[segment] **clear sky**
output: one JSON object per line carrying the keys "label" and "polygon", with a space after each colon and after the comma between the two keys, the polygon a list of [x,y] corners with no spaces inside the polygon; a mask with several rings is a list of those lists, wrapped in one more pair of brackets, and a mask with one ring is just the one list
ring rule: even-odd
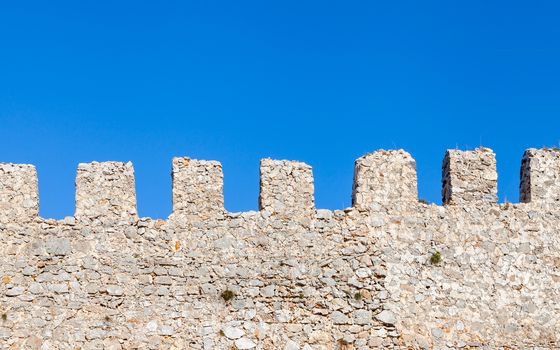
{"label": "clear sky", "polygon": [[441,204],[441,161],[447,148],[471,149],[483,144],[497,152],[500,201],[518,202],[519,170],[524,148],[560,145],[560,3],[556,1],[313,1],[4,1],[0,6],[0,162],[35,163],[39,172],[40,212],[43,217],[62,218],[73,214],[75,172],[79,162],[114,160],[134,162],[139,215],[165,219],[171,212],[171,158],[178,155],[223,162],[226,209],[233,211],[257,210],[259,158],[302,160],[314,167],[317,208],[341,209],[350,205],[354,159],[374,150],[404,148],[417,160],[420,197]]}

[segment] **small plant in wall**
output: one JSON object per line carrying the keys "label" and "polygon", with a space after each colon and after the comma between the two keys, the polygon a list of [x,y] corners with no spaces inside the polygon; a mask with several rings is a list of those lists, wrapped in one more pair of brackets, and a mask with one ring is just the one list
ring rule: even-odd
{"label": "small plant in wall", "polygon": [[222,299],[227,302],[231,300],[236,296],[234,292],[228,289],[225,289],[221,294]]}
{"label": "small plant in wall", "polygon": [[442,260],[441,253],[438,251],[437,251],[433,253],[430,258],[430,262],[432,265],[436,265],[440,264]]}
{"label": "small plant in wall", "polygon": [[354,300],[359,301],[361,301],[363,298],[363,294],[362,296],[361,292],[356,292],[354,295]]}

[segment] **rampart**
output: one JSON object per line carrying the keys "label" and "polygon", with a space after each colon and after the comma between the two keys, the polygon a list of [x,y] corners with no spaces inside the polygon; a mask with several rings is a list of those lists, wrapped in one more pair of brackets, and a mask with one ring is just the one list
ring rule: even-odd
{"label": "rampart", "polygon": [[351,208],[331,211],[315,208],[312,168],[304,163],[264,159],[260,165],[259,212],[230,213],[224,209],[222,168],[220,162],[175,158],[172,163],[173,214],[165,221],[137,217],[133,164],[113,162],[79,164],[76,181],[76,215],[59,221],[39,218],[38,178],[34,166],[0,163],[0,349],[351,349],[560,348],[560,151],[552,149],[528,149],[521,160],[520,204],[497,204],[496,158],[491,150],[483,148],[472,151],[448,150],[442,167],[442,207],[418,201],[415,160],[405,151],[378,151],[356,159]]}

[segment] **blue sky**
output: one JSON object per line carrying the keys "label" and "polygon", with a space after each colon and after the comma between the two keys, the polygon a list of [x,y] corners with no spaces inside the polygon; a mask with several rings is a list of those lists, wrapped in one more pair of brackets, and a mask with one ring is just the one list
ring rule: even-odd
{"label": "blue sky", "polygon": [[34,163],[39,174],[41,216],[59,218],[74,214],[74,181],[78,162],[114,160],[134,162],[139,215],[165,219],[171,212],[171,157],[176,156],[218,160],[224,165],[225,207],[231,211],[257,210],[259,159],[266,157],[304,161],[314,167],[317,208],[339,209],[350,206],[353,164],[357,157],[377,149],[405,148],[417,161],[420,197],[441,204],[441,161],[447,148],[471,149],[483,144],[497,152],[500,200],[518,201],[520,158],[527,147],[560,146],[560,3],[553,1],[330,2],[326,1],[173,1],[151,2],[127,1],[16,1],[0,4],[0,162]]}

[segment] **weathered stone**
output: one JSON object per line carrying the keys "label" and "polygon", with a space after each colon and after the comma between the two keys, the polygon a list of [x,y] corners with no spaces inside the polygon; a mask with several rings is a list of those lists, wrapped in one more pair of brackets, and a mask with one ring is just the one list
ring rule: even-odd
{"label": "weathered stone", "polygon": [[12,297],[17,296],[23,294],[26,288],[18,286],[7,290],[5,294],[7,295],[5,296]]}
{"label": "weathered stone", "polygon": [[58,294],[64,294],[69,292],[69,289],[67,284],[52,284],[48,286],[48,288],[49,290],[54,292]]}
{"label": "weathered stone", "polygon": [[285,345],[284,350],[300,350],[300,348],[299,344],[294,341],[290,340],[288,340]]}
{"label": "weathered stone", "polygon": [[270,285],[260,289],[260,292],[263,297],[272,297],[275,295],[275,291],[276,287],[275,285]]}
{"label": "weathered stone", "polygon": [[256,347],[256,344],[251,340],[247,338],[240,338],[235,341],[235,344],[236,346],[239,350],[252,349]]}
{"label": "weathered stone", "polygon": [[50,238],[46,240],[45,248],[48,254],[60,256],[64,256],[72,253],[71,245],[69,240],[65,238]]}
{"label": "weathered stone", "polygon": [[393,312],[387,310],[383,310],[383,311],[376,315],[375,318],[380,321],[386,324],[392,324],[390,325],[396,324],[397,320]]}
{"label": "weathered stone", "polygon": [[353,319],[355,324],[360,325],[366,325],[371,324],[372,318],[372,312],[368,310],[355,310],[353,314]]}
{"label": "weathered stone", "polygon": [[62,220],[40,219],[35,214],[33,172],[20,172],[18,166],[0,164],[0,258],[0,344],[10,347],[57,349],[200,349],[339,349],[448,349],[467,347],[557,349],[560,318],[559,237],[560,209],[555,198],[558,182],[555,151],[527,151],[521,188],[532,197],[526,203],[497,205],[490,199],[497,183],[492,156],[486,153],[456,153],[449,165],[453,201],[444,206],[420,204],[415,196],[415,162],[405,151],[380,151],[359,160],[352,208],[331,211],[314,209],[311,170],[308,166],[290,162],[263,162],[262,205],[260,212],[228,213],[223,206],[216,164],[192,163],[177,173],[177,209],[167,220],[136,218],[132,168],[108,162],[81,168],[78,181],[77,217]]}
{"label": "weathered stone", "polygon": [[173,283],[173,279],[171,277],[167,276],[157,276],[154,280],[155,283],[157,284],[170,285]]}
{"label": "weathered stone", "polygon": [[116,296],[121,296],[124,294],[124,290],[121,286],[115,285],[111,285],[107,286],[106,290],[109,295]]}
{"label": "weathered stone", "polygon": [[158,326],[157,321],[153,320],[149,322],[148,322],[145,327],[146,331],[150,332],[154,332],[156,331]]}
{"label": "weathered stone", "polygon": [[225,336],[230,339],[237,339],[242,337],[245,333],[244,331],[238,328],[234,327],[225,327],[221,330],[223,330]]}
{"label": "weathered stone", "polygon": [[443,331],[439,328],[433,328],[431,329],[431,333],[434,337],[439,338],[441,338],[442,334],[443,336]]}
{"label": "weathered stone", "polygon": [[349,323],[349,319],[348,318],[344,313],[337,311],[336,311],[331,314],[331,318],[334,324],[345,324]]}
{"label": "weathered stone", "polygon": [[162,325],[159,329],[159,333],[160,335],[169,336],[173,335],[175,333],[173,327],[166,325]]}

